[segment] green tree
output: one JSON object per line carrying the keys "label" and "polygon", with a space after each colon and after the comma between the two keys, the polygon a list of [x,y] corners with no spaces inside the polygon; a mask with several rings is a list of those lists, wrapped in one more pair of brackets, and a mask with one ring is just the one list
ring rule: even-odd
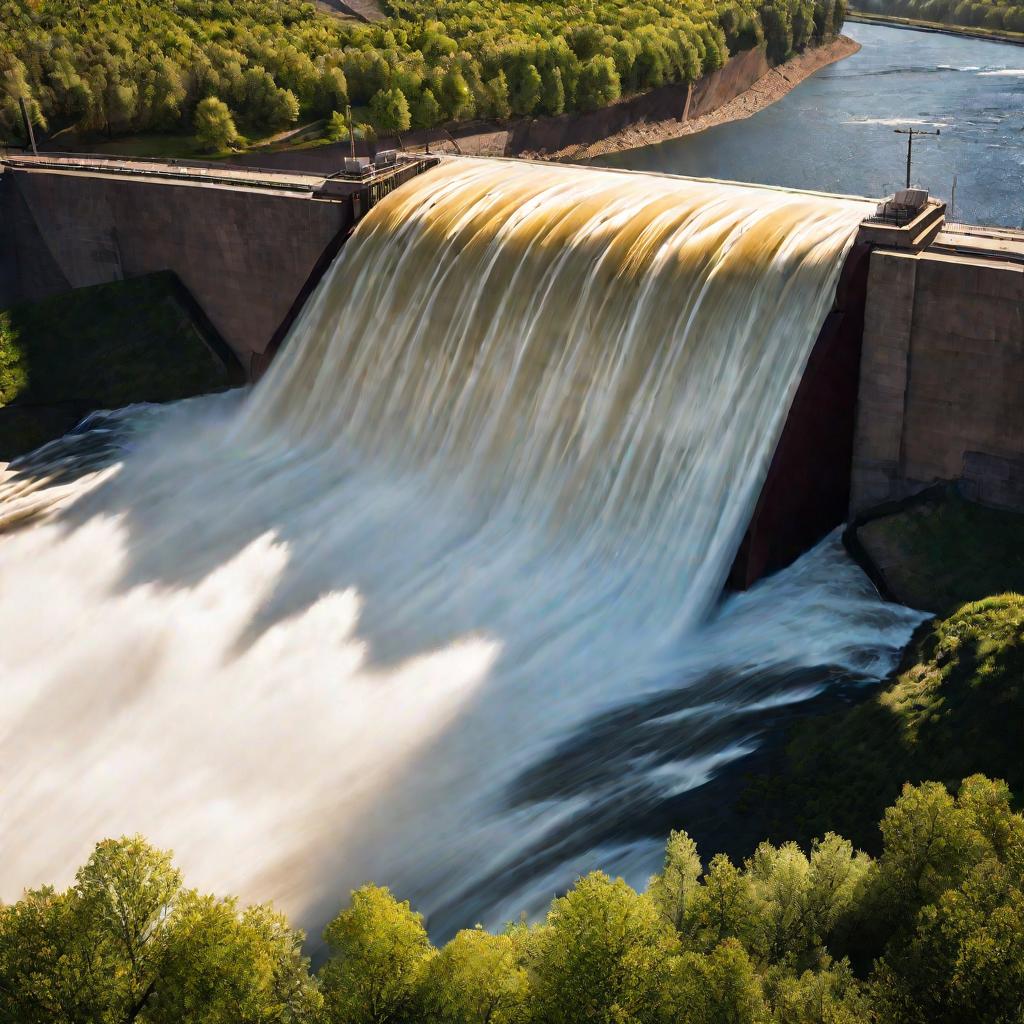
{"label": "green tree", "polygon": [[522,116],[533,112],[541,98],[542,86],[542,79],[536,67],[532,64],[526,63],[516,66],[514,76],[509,80],[511,109],[514,114]]}
{"label": "green tree", "polygon": [[566,98],[564,84],[560,67],[556,66],[544,72],[541,103],[545,112],[550,115],[558,115],[564,113]]}
{"label": "green tree", "polygon": [[291,931],[282,917],[261,906],[239,913],[233,900],[221,901],[185,889],[168,853],[155,850],[138,836],[101,842],[76,877],[75,885],[62,894],[50,888],[29,891],[15,904],[0,908],[0,1021],[21,1024],[66,1024],[144,1021],[153,1024],[231,1024],[248,1020],[262,1024],[295,1024],[312,1021],[321,1001],[300,952],[302,935]]}
{"label": "green tree", "polygon": [[318,84],[318,105],[321,110],[330,111],[343,111],[349,101],[347,80],[341,67],[333,66],[323,68],[320,74]]}
{"label": "green tree", "polygon": [[375,125],[379,133],[388,134],[393,134],[406,131],[410,128],[412,121],[409,105],[405,95],[398,87],[376,93],[371,99],[370,108]]}
{"label": "green tree", "polygon": [[529,1019],[529,979],[523,963],[524,929],[512,929],[504,934],[492,935],[479,928],[461,931],[429,962],[422,983],[422,1019],[429,1024],[522,1024]]}
{"label": "green tree", "polygon": [[239,140],[239,136],[228,106],[221,100],[212,96],[204,99],[197,105],[193,121],[196,139],[203,148],[210,151],[221,151]]}
{"label": "green tree", "polygon": [[756,946],[763,920],[763,904],[753,879],[745,872],[734,866],[727,856],[718,853],[711,861],[700,888],[688,913],[687,942],[699,950],[710,952],[727,938],[737,938],[748,950]]}
{"label": "green tree", "polygon": [[552,904],[545,926],[537,935],[531,958],[535,982],[535,1013],[548,1024],[567,1024],[579,1021],[608,1022],[646,1021],[655,1019],[661,1004],[663,986],[678,942],[649,897],[635,892],[621,879],[613,880],[599,871],[580,879],[572,891]]}
{"label": "green tree", "polygon": [[416,98],[411,112],[412,116],[412,125],[416,128],[428,128],[436,126],[441,122],[442,116],[441,107],[433,93],[430,89],[424,89]]}
{"label": "green tree", "polygon": [[776,1024],[862,1024],[873,1019],[871,1002],[864,987],[853,974],[848,961],[833,962],[826,956],[816,969],[808,969],[799,975],[784,974],[777,980],[772,1000],[774,1009],[773,1020]]}
{"label": "green tree", "polygon": [[672,831],[668,840],[664,867],[662,873],[650,879],[648,894],[668,924],[678,931],[684,930],[695,897],[699,892],[702,867],[696,845],[686,832]]}
{"label": "green tree", "polygon": [[454,120],[470,116],[474,108],[474,104],[472,92],[464,75],[458,67],[452,67],[443,75],[439,99],[445,119]]}
{"label": "green tree", "polygon": [[398,902],[386,888],[367,885],[353,892],[351,906],[340,913],[325,929],[324,936],[332,955],[319,974],[328,1020],[337,1024],[396,1024],[406,1020],[414,1004],[420,979],[434,952],[423,925],[422,916],[412,911],[407,901]]}
{"label": "green tree", "polygon": [[707,954],[688,952],[671,962],[666,999],[669,1020],[685,1020],[687,1024],[758,1024],[767,1018],[763,986],[753,963],[741,944],[736,939],[727,939]]}
{"label": "green tree", "polygon": [[10,314],[0,310],[0,407],[14,400],[28,383],[28,373],[25,356],[18,339],[18,330],[11,322]]}
{"label": "green tree", "polygon": [[325,136],[330,140],[336,142],[343,141],[347,141],[349,137],[349,129],[345,115],[338,111],[333,111],[328,118],[325,130]]}
{"label": "green tree", "polygon": [[614,60],[609,56],[593,56],[582,65],[577,86],[577,103],[581,110],[592,110],[612,103],[619,99],[621,94],[621,84]]}

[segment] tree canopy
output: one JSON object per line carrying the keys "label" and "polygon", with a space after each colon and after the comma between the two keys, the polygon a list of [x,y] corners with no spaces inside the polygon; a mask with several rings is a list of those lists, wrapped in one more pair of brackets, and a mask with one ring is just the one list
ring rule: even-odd
{"label": "tree canopy", "polygon": [[[382,133],[476,117],[500,118],[593,109],[627,95],[670,83],[691,81],[721,66],[729,55],[765,42],[774,61],[835,34],[841,26],[845,0],[608,0],[570,6],[558,0],[496,2],[492,0],[393,0],[389,19],[370,25],[331,17],[298,0],[193,0],[170,5],[151,0],[0,0],[0,136],[16,142],[24,137],[19,98],[27,100],[34,121],[54,129],[71,125],[84,132],[184,131],[192,128],[199,103],[218,98],[242,132],[260,136],[290,126],[302,116],[327,117],[348,105],[370,108]],[[227,135],[223,113],[217,114],[219,139]]]}
{"label": "tree canopy", "polygon": [[1019,1024],[1024,1003],[1024,817],[1013,811],[1007,785],[972,775],[954,796],[939,782],[907,787],[881,820],[882,851],[875,860],[832,833],[810,846],[763,844],[741,865],[720,854],[705,864],[686,833],[671,834],[663,867],[644,894],[598,871],[580,879],[536,925],[512,924],[499,934],[469,928],[438,949],[429,939],[422,916],[383,887],[362,886],[324,931],[329,957],[315,975],[301,951],[302,936],[268,905],[248,906],[186,888],[168,853],[153,849],[138,836],[100,842],[69,890],[35,889],[0,910],[0,1022],[63,1024],[86,1021],[223,1024],[681,1024]]}

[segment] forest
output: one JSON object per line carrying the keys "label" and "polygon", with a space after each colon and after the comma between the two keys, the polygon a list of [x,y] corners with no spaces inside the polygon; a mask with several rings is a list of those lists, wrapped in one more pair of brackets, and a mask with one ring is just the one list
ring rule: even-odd
{"label": "forest", "polygon": [[512,923],[496,935],[478,927],[461,931],[439,948],[430,941],[421,915],[383,887],[360,887],[323,932],[327,956],[315,974],[302,950],[303,936],[269,905],[246,906],[186,887],[169,854],[134,836],[100,842],[68,890],[40,887],[0,910],[0,1021],[35,1024],[113,1021],[146,1024],[403,1024],[864,1024],[1020,1024],[1024,994],[1024,817],[1013,811],[1007,785],[972,775],[953,796],[941,783],[908,786],[881,819],[881,854],[873,859],[831,832],[809,846],[761,844],[741,866],[718,854],[706,864],[685,832],[670,835],[663,868],[644,894],[600,872],[585,876],[536,924]]}
{"label": "forest", "polygon": [[[393,0],[388,19],[371,25],[330,16],[299,0],[190,0],[172,5],[160,0],[0,0],[0,139],[21,144],[26,135],[19,101],[25,100],[36,128],[53,133],[65,127],[102,137],[150,131],[193,134],[211,152],[243,144],[246,138],[265,138],[303,122],[342,114],[349,103],[372,130],[388,134],[475,118],[505,118],[593,109],[665,84],[691,81],[721,66],[730,54],[764,43],[773,62],[835,35],[842,25],[846,0],[604,0],[569,6],[555,0],[497,3],[492,0]],[[333,137],[345,131],[335,116]]]}
{"label": "forest", "polygon": [[973,0],[863,0],[857,6],[866,12],[980,29],[998,32],[1003,31],[1024,33],[1024,6],[1004,0],[987,0],[980,2]]}

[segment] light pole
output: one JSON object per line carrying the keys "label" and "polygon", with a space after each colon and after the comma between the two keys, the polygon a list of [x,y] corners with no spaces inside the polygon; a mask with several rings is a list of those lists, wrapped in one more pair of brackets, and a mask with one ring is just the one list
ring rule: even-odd
{"label": "light pole", "polygon": [[912,128],[906,129],[902,129],[897,128],[894,133],[908,135],[907,160],[906,183],[906,188],[911,188],[912,146],[915,136],[941,136],[941,128],[934,131],[926,131]]}

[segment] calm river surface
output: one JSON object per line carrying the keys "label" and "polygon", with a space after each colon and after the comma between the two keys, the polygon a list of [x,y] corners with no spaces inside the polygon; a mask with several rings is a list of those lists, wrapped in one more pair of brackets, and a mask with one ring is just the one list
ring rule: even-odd
{"label": "calm river surface", "polygon": [[852,23],[844,30],[864,47],[858,54],[820,71],[779,102],[748,119],[713,128],[701,134],[594,160],[595,164],[872,196],[889,194],[905,182],[905,137],[894,135],[894,127],[941,128],[942,137],[914,143],[914,181],[948,200],[954,175],[958,178],[954,216],[958,221],[1024,227],[1024,46]]}

